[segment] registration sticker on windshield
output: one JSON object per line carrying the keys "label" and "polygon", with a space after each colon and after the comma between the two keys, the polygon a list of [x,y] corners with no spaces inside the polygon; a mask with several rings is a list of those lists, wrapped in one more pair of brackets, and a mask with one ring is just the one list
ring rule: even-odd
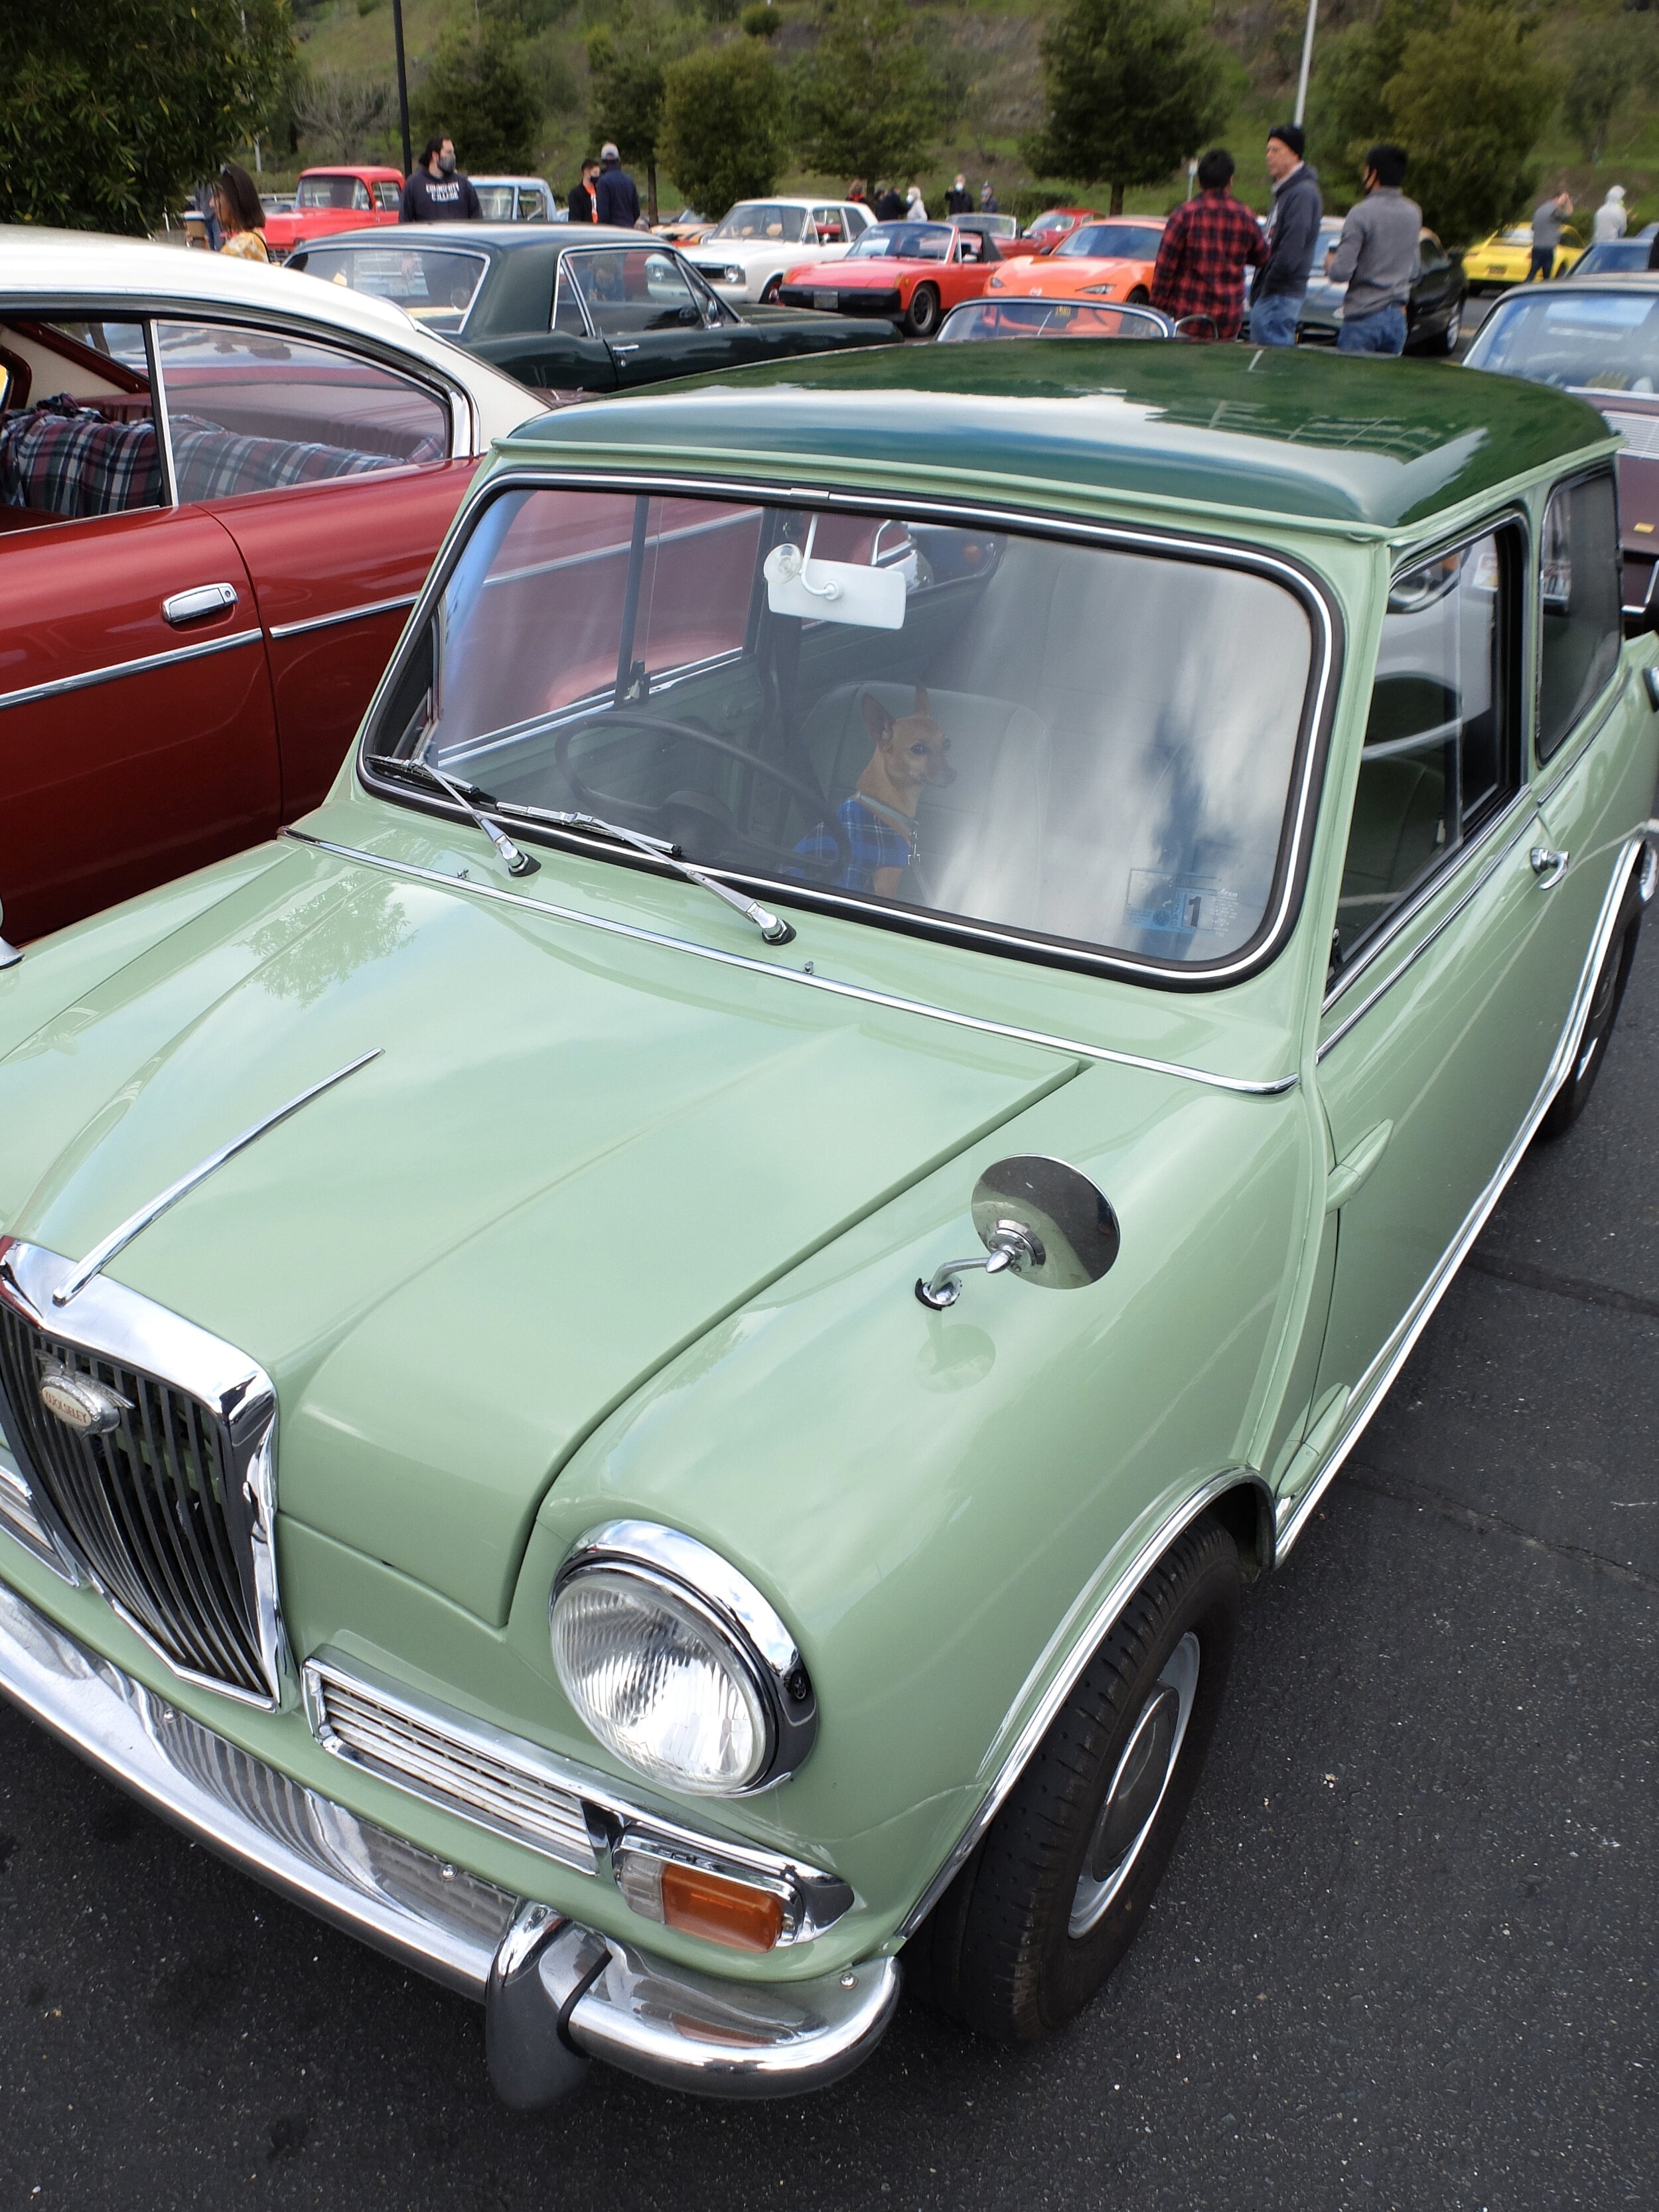
{"label": "registration sticker on windshield", "polygon": [[1235,930],[1238,905],[1237,896],[1212,879],[1185,877],[1157,870],[1138,869],[1130,872],[1124,918],[1139,929],[1170,933],[1209,934],[1231,938]]}

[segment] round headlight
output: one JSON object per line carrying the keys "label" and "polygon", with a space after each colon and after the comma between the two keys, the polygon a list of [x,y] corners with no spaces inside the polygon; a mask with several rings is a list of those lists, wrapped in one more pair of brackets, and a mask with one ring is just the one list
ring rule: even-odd
{"label": "round headlight", "polygon": [[750,1786],[768,1763],[769,1725],[765,1703],[751,1671],[720,1630],[684,1596],[626,1571],[596,1569],[575,1577],[559,1592],[553,1606],[551,1633],[555,1665],[566,1694],[588,1729],[618,1757],[661,1785],[698,1793],[726,1794]]}
{"label": "round headlight", "polygon": [[817,1710],[811,1686],[789,1632],[766,1599],[727,1562],[697,1540],[656,1524],[619,1521],[591,1531],[572,1549],[554,1586],[550,1615],[552,1654],[561,1686],[586,1726],[615,1756],[664,1788],[699,1795],[739,1795],[785,1778],[805,1758],[816,1734]]}

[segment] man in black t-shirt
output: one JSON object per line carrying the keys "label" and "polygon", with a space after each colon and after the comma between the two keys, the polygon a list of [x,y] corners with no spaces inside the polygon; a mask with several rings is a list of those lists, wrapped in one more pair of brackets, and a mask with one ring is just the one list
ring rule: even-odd
{"label": "man in black t-shirt", "polygon": [[477,192],[470,179],[458,170],[453,139],[447,137],[428,138],[419,163],[404,187],[400,219],[404,223],[481,219],[482,210]]}

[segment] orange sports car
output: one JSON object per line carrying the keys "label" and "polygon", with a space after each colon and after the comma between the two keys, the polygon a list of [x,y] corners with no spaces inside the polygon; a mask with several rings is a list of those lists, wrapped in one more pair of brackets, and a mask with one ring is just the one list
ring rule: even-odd
{"label": "orange sports car", "polygon": [[1079,296],[1137,303],[1147,301],[1164,222],[1162,217],[1121,217],[1098,220],[1071,233],[1051,252],[1009,263],[991,274],[987,293],[1016,296]]}

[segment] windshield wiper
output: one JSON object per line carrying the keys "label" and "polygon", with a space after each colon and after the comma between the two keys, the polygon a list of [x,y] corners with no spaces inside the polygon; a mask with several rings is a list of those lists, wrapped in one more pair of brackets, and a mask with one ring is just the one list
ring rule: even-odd
{"label": "windshield wiper", "polygon": [[585,812],[507,803],[500,811],[514,817],[615,840],[669,866],[687,880],[706,890],[754,924],[768,945],[781,945],[793,942],[797,933],[787,920],[687,861],[677,845]]}
{"label": "windshield wiper", "polygon": [[495,846],[510,875],[522,877],[538,871],[541,863],[519,848],[483,809],[499,811],[492,798],[475,787],[460,785],[424,760],[369,755],[369,764],[386,772],[417,776],[435,785],[465,811]]}

